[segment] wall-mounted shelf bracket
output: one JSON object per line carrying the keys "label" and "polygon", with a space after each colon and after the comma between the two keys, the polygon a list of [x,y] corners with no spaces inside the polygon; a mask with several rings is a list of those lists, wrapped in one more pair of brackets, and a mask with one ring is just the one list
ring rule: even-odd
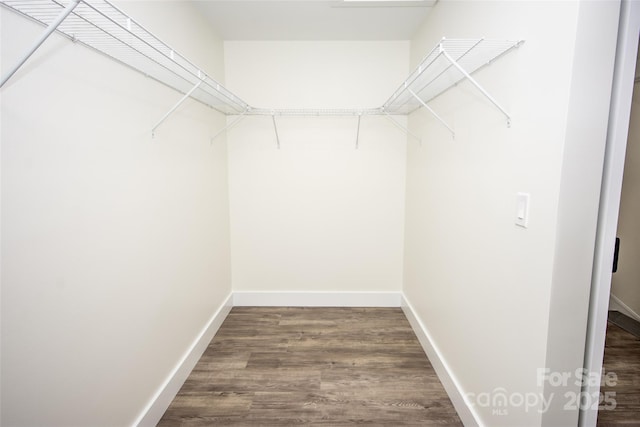
{"label": "wall-mounted shelf bracket", "polygon": [[212,144],[215,139],[219,136],[226,131],[230,129],[238,123],[244,118],[246,117],[247,111],[245,111],[235,118],[232,122],[228,124],[219,131],[212,137],[211,136],[210,143]]}
{"label": "wall-mounted shelf bracket", "polygon": [[160,119],[152,129],[152,137],[155,137],[155,132],[158,127],[185,101],[190,97],[193,93],[204,81],[204,79],[202,79],[192,87],[173,107]]}
{"label": "wall-mounted shelf bracket", "polygon": [[392,117],[389,113],[385,112],[384,113],[386,118],[388,119],[400,129],[403,131],[408,135],[414,138],[420,142],[420,144],[422,143],[422,139],[418,136],[413,133],[405,126],[400,123]]}
{"label": "wall-mounted shelf bracket", "polygon": [[275,112],[273,112],[272,115],[271,115],[274,128],[275,136],[276,136],[277,148],[280,149],[280,141],[277,126],[275,118]]}
{"label": "wall-mounted shelf bracket", "polygon": [[409,93],[428,111],[439,121],[451,132],[453,138],[455,138],[455,133],[453,129],[431,108],[416,94],[410,89],[408,89]]}
{"label": "wall-mounted shelf bracket", "polygon": [[507,120],[507,127],[511,127],[511,118],[507,111],[475,80],[467,71],[462,68],[458,62],[453,59],[446,51],[442,50],[442,55],[468,80],[496,107],[504,114]]}
{"label": "wall-mounted shelf bracket", "polygon": [[10,69],[0,82],[0,89],[37,50],[60,25],[73,11],[82,0],[72,0],[67,5],[53,21],[48,26],[43,34],[22,58],[18,62],[14,67]]}

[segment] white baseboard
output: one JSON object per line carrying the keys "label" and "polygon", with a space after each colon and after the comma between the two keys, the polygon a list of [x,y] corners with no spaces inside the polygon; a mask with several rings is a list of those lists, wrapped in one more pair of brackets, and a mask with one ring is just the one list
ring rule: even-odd
{"label": "white baseboard", "polygon": [[461,420],[466,427],[477,426],[481,426],[480,418],[474,408],[468,404],[464,396],[463,389],[430,336],[428,330],[419,318],[409,301],[403,294],[401,307],[406,316],[437,375],[444,387]]}
{"label": "white baseboard", "polygon": [[402,292],[285,292],[265,292],[237,291],[233,293],[233,306],[276,306],[309,307],[400,307],[402,296]]}
{"label": "white baseboard", "polygon": [[133,425],[139,427],[156,426],[202,355],[218,330],[224,320],[231,310],[233,301],[233,294],[230,294],[220,307],[212,316],[201,332],[186,352],[146,407]]}
{"label": "white baseboard", "polygon": [[618,311],[632,318],[637,321],[640,321],[640,315],[633,310],[625,304],[622,300],[615,296],[616,295],[611,294],[609,304],[609,310]]}

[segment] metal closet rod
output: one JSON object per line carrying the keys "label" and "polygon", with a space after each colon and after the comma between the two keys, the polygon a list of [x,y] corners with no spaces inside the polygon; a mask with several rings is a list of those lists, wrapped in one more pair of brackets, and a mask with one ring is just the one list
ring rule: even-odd
{"label": "metal closet rod", "polygon": [[255,108],[249,107],[246,112],[247,115],[254,115],[258,116],[262,115],[277,116],[287,116],[292,117],[296,116],[303,117],[310,117],[327,116],[331,117],[346,116],[379,115],[384,114],[381,108],[365,108],[337,109],[275,109]]}

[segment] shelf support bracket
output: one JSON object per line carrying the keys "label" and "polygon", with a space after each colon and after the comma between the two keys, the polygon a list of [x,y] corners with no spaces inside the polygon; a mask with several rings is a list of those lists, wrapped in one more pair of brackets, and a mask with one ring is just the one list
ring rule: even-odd
{"label": "shelf support bracket", "polygon": [[16,65],[7,72],[2,78],[0,82],[0,89],[7,82],[38,49],[58,27],[72,12],[75,8],[83,0],[71,0],[65,8],[47,28],[41,36],[31,48]]}
{"label": "shelf support bracket", "polygon": [[155,125],[152,129],[152,137],[155,137],[155,132],[158,127],[187,99],[191,96],[194,91],[205,81],[202,79],[193,87],[173,106]]}
{"label": "shelf support bracket", "polygon": [[453,129],[431,108],[416,94],[410,89],[408,89],[409,93],[426,109],[439,121],[451,132],[453,138],[454,136],[455,139],[455,133]]}
{"label": "shelf support bracket", "polygon": [[507,122],[507,127],[510,127],[511,123],[511,117],[507,112],[487,91],[468,73],[445,51],[441,52],[445,58],[459,71],[463,74],[465,78],[469,80],[478,90],[506,116]]}
{"label": "shelf support bracket", "polygon": [[360,112],[358,115],[357,129],[356,138],[356,142],[355,146],[356,150],[359,148],[359,138],[360,126],[362,114]]}
{"label": "shelf support bracket", "polygon": [[422,143],[422,139],[410,131],[409,131],[407,127],[404,126],[396,120],[388,113],[385,111],[383,111],[385,117],[389,120],[408,135],[414,138],[420,142],[420,144]]}
{"label": "shelf support bracket", "polygon": [[271,115],[275,133],[277,145],[277,148],[279,151],[280,147],[280,141],[277,126],[275,118],[275,113],[274,111]]}
{"label": "shelf support bracket", "polygon": [[236,118],[232,122],[228,124],[219,131],[212,137],[211,136],[210,143],[212,144],[214,140],[220,136],[221,134],[230,129],[238,123],[244,118],[247,111],[244,111]]}

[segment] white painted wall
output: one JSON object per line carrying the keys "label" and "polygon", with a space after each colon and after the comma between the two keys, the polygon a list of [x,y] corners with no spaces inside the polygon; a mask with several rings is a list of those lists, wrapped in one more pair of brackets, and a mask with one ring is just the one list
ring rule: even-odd
{"label": "white painted wall", "polygon": [[[640,257],[640,227],[637,220],[640,216],[640,84],[635,84],[632,104],[623,183],[618,226],[618,235],[621,239],[618,270],[612,277],[612,295],[620,302],[626,306],[627,314],[635,314],[636,319],[640,317],[640,265],[637,261]],[[627,313],[630,309],[632,313]]]}
{"label": "white painted wall", "polygon": [[[281,145],[278,151],[271,117],[247,117],[228,133],[233,291],[400,291],[402,278],[405,163],[406,135],[383,117],[363,117],[360,130],[359,149],[355,150],[357,118],[276,118]],[[225,42],[225,62],[228,88],[256,107],[283,108],[360,108],[380,106],[408,75],[409,42]]]}
{"label": "white painted wall", "polygon": [[[542,418],[540,399],[545,390],[537,380],[538,368],[566,369],[568,363],[557,356],[563,352],[581,368],[583,351],[574,341],[584,342],[589,285],[608,104],[603,93],[610,89],[617,20],[615,2],[589,2],[600,12],[600,22],[580,15],[585,2],[442,1],[436,6],[412,42],[412,61],[414,65],[444,36],[451,38],[478,37],[527,40],[524,45],[477,73],[477,79],[512,115],[512,127],[507,129],[503,116],[468,83],[461,84],[432,103],[432,107],[454,126],[456,137],[453,141],[447,130],[422,110],[410,116],[410,130],[424,136],[423,146],[408,144],[404,293],[430,334],[452,376],[468,396],[479,425],[570,425],[576,422],[577,410]],[[514,405],[495,411],[478,396],[523,396],[531,392],[538,399],[532,407]],[[516,192],[531,193],[529,229],[514,225]],[[587,23],[600,30],[601,43],[588,50]],[[557,220],[584,209],[581,217],[575,218],[580,230]],[[577,291],[575,305],[566,305],[566,293]],[[595,96],[578,97],[579,90],[590,95],[590,85],[596,85]],[[566,404],[560,392],[551,403]],[[565,333],[565,347],[553,328]],[[571,256],[577,242],[584,245]],[[576,281],[566,275],[574,270]],[[561,328],[563,320],[571,327]]]}
{"label": "white painted wall", "polygon": [[[150,127],[180,98],[179,94],[84,47],[54,35],[1,91],[2,148],[2,426],[130,425],[138,417],[231,291],[230,277],[227,168],[225,139],[210,146],[209,137],[225,123],[224,117],[190,100],[158,130],[156,138],[151,140]],[[170,2],[121,2],[122,7],[216,77],[223,78],[222,44],[189,5]],[[41,27],[1,9],[2,71],[12,64],[42,31]]]}
{"label": "white painted wall", "polygon": [[578,404],[571,403],[571,397],[580,397],[581,388],[573,373],[584,366],[586,341],[592,278],[594,269],[595,246],[607,134],[620,11],[620,2],[600,1],[580,1],[578,12],[575,45],[573,49],[570,94],[563,152],[554,253],[554,264],[549,309],[548,333],[545,366],[552,372],[572,373],[574,381],[559,385],[549,382],[545,383],[545,396],[553,399],[549,409],[541,417],[545,426],[576,425],[579,416]]}

